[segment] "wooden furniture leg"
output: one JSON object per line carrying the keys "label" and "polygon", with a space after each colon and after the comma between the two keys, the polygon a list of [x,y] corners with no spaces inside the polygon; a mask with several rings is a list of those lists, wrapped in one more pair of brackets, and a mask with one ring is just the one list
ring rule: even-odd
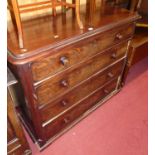
{"label": "wooden furniture leg", "polygon": [[18,6],[18,4],[17,0],[11,0],[11,2],[13,9],[14,13],[17,26],[18,33],[19,45],[20,48],[24,48],[24,42],[23,39],[24,41],[23,34],[21,21],[20,14]]}
{"label": "wooden furniture leg", "polygon": [[82,28],[83,30],[83,25],[80,18],[80,0],[76,0],[75,6],[76,12],[76,16],[78,24],[81,30]]}
{"label": "wooden furniture leg", "polygon": [[51,0],[52,6],[52,10],[53,16],[56,16],[56,4],[55,6],[56,2],[55,0]]}
{"label": "wooden furniture leg", "polygon": [[[75,10],[76,9],[72,8],[72,18],[75,18],[76,12],[75,14]],[[72,4],[75,4],[75,0],[72,0]]]}
{"label": "wooden furniture leg", "polygon": [[[89,19],[88,22],[89,28],[91,29],[93,25],[92,21],[93,21],[95,9],[96,9],[96,5],[95,0],[87,0],[86,9],[87,9],[89,18],[87,17],[85,17]],[[101,3],[102,3],[102,2],[101,1]]]}
{"label": "wooden furniture leg", "polygon": [[[62,13],[65,13],[66,11],[66,6],[63,6],[62,4],[61,10],[62,8]],[[66,3],[66,0],[62,0],[62,2]]]}
{"label": "wooden furniture leg", "polygon": [[138,1],[139,0],[131,0],[130,11],[135,11],[137,7]]}

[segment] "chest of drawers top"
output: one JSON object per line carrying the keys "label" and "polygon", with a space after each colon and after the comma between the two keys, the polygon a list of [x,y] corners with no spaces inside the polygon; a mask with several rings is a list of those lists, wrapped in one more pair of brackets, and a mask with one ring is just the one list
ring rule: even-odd
{"label": "chest of drawers top", "polygon": [[[24,49],[20,49],[18,45],[18,41],[16,29],[12,24],[8,24],[8,60],[12,63],[17,64],[21,64],[29,62],[35,60],[36,58],[44,56],[52,53],[59,49],[63,49],[65,47],[73,46],[73,44],[79,42],[82,44],[83,39],[85,43],[90,37],[95,37],[100,34],[105,32],[119,27],[137,20],[140,17],[136,13],[132,13],[124,9],[114,8],[109,6],[104,7],[96,8],[95,12],[91,15],[85,7],[81,7],[81,17],[84,24],[84,29],[80,30],[79,28],[72,10],[69,10],[64,14],[57,15],[56,17],[46,16],[25,21],[22,22],[24,38]],[[108,34],[114,35],[116,33],[111,30]],[[122,31],[119,28],[118,31]],[[101,40],[104,38],[100,38]]]}

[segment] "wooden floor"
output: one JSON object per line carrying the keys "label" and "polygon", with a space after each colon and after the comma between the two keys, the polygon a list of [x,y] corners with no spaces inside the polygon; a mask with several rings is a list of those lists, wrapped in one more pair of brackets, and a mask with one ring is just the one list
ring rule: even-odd
{"label": "wooden floor", "polygon": [[27,134],[27,136],[33,155],[147,155],[147,140],[148,136],[147,134],[148,130],[147,105],[148,107],[147,98],[148,98],[147,94],[148,82],[147,84],[148,76],[147,63],[147,59],[145,59],[133,66],[132,70],[131,70],[125,86],[121,92],[112,98],[82,121],[78,124],[57,140],[51,145],[46,149],[40,153],[35,145],[34,145]]}

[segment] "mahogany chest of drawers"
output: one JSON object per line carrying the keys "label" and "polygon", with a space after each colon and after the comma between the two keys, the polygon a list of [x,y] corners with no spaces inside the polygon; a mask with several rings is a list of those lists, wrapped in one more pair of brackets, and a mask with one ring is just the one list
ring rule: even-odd
{"label": "mahogany chest of drawers", "polygon": [[47,16],[23,22],[23,27],[25,42],[25,49],[19,49],[15,28],[10,28],[8,34],[8,62],[9,66],[16,76],[21,84],[24,92],[25,104],[22,102],[21,111],[21,116],[24,124],[31,136],[41,149],[43,148],[58,137],[95,109],[120,90],[122,83],[121,79],[126,62],[129,45],[134,33],[135,23],[139,16],[135,13],[128,12],[127,10],[117,8],[113,8],[109,6],[97,8],[90,19],[89,15],[85,9],[81,10],[82,19],[85,26],[84,30],[79,29],[74,16],[71,10],[68,10],[64,16],[64,14],[56,17]]}

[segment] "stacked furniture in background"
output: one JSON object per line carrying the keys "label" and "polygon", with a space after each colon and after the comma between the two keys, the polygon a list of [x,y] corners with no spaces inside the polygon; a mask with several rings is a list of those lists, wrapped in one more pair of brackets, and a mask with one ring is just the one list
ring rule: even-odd
{"label": "stacked furniture in background", "polygon": [[148,56],[148,0],[140,0],[138,1],[139,6],[138,4],[134,9],[134,11],[136,11],[141,15],[141,19],[137,22],[135,31],[135,35],[131,43],[131,45],[129,51],[128,62],[127,62],[123,78],[124,84],[126,79],[126,78],[131,67],[138,62],[144,58]]}
{"label": "stacked furniture in background", "polygon": [[7,73],[8,77],[7,78],[7,154],[10,155],[30,155],[31,153],[31,151],[27,142],[22,128],[16,110],[15,105],[16,107],[16,101],[17,99],[15,93],[15,89],[17,86],[17,81],[14,77],[10,70],[8,68]]}
{"label": "stacked furniture in background", "polygon": [[[131,67],[138,62],[144,58],[148,56],[148,0],[113,0],[113,4],[119,6],[119,7],[123,7],[127,8],[131,11],[134,12],[132,11],[136,12],[141,15],[141,19],[138,20],[136,24],[135,35],[131,43],[128,55],[128,61],[126,65],[125,71],[123,76],[123,80],[125,84],[126,78],[127,76]],[[110,2],[112,0],[107,0],[108,3],[108,1]]]}

